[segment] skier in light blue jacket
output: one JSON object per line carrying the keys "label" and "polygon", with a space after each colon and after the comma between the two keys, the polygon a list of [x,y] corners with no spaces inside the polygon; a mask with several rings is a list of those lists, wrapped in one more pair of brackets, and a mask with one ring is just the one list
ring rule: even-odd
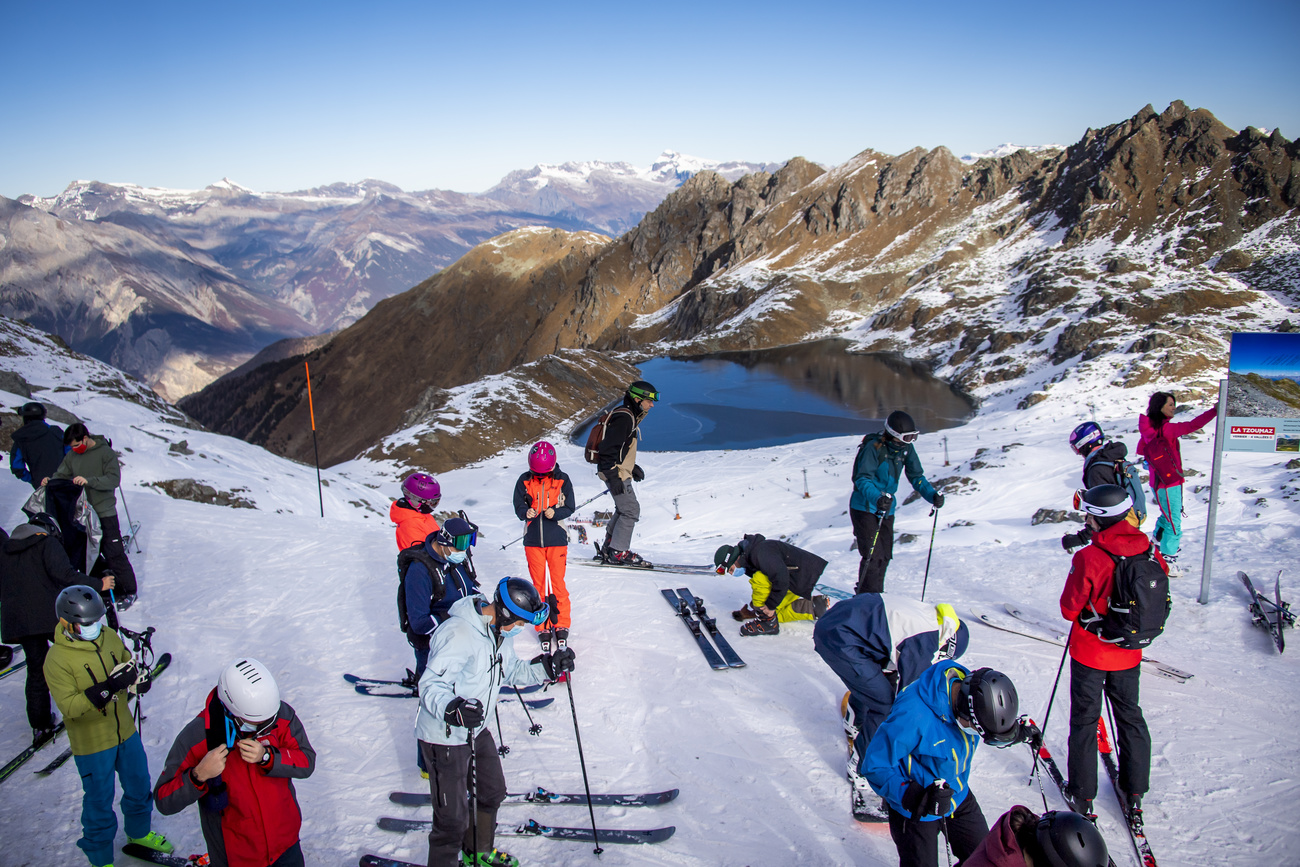
{"label": "skier in light blue jacket", "polygon": [[[433,827],[429,835],[428,867],[452,867],[463,864],[475,867],[518,867],[518,859],[494,848],[497,809],[507,793],[500,757],[489,729],[483,724],[502,684],[529,685],[554,680],[574,667],[574,651],[568,648],[525,661],[515,655],[512,638],[526,627],[544,624],[550,611],[529,579],[506,577],[498,583],[492,603],[477,595],[465,597],[452,604],[448,619],[433,632],[428,663],[419,682],[419,709],[415,730],[428,773],[433,805]],[[470,822],[468,796],[472,742],[475,767],[476,822]]]}

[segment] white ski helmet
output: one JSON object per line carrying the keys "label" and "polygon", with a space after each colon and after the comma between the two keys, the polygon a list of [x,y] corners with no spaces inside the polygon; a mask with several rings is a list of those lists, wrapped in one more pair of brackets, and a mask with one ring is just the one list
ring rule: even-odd
{"label": "white ski helmet", "polygon": [[220,676],[217,688],[218,696],[228,713],[247,721],[265,721],[277,715],[280,705],[280,696],[277,684],[269,669],[256,659],[243,658],[229,664]]}

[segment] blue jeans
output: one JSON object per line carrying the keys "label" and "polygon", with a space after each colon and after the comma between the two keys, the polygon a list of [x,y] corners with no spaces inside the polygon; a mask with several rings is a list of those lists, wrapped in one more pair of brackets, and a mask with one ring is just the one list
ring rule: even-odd
{"label": "blue jeans", "polygon": [[114,841],[117,831],[117,820],[112,804],[115,791],[114,773],[122,780],[123,795],[120,803],[126,836],[137,839],[147,836],[151,830],[152,794],[146,755],[137,732],[117,747],[91,754],[73,756],[83,784],[82,820],[83,835],[77,845],[85,852],[91,864],[100,867],[114,863]]}
{"label": "blue jeans", "polygon": [[1162,555],[1178,555],[1181,539],[1181,522],[1183,485],[1177,485],[1152,490],[1160,513],[1154,532],[1154,537],[1157,541]]}

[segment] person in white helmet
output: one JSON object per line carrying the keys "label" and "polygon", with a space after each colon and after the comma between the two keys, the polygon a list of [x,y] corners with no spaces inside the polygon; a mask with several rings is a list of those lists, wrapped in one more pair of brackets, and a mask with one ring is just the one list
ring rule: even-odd
{"label": "person in white helmet", "polygon": [[300,867],[305,863],[299,842],[301,816],[292,779],[310,777],[317,757],[293,708],[281,700],[277,683],[267,666],[253,658],[241,658],[226,666],[199,715],[183,728],[172,746],[154,792],[158,811],[165,815],[175,814],[197,800],[202,830],[213,867],[235,864],[250,867]]}

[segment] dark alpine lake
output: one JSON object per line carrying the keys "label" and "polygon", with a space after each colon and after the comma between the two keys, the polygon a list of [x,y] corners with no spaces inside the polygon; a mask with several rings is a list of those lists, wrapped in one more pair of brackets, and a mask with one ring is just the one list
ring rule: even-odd
{"label": "dark alpine lake", "polygon": [[[888,413],[899,408],[911,413],[923,433],[954,427],[973,415],[975,403],[948,383],[930,375],[926,366],[892,354],[849,354],[847,340],[829,339],[787,347],[686,358],[657,358],[638,364],[643,378],[656,386],[664,397],[642,423],[641,451],[695,451],[765,447],[825,437],[867,433],[880,430]],[[574,442],[584,443],[593,419],[574,432]]]}

